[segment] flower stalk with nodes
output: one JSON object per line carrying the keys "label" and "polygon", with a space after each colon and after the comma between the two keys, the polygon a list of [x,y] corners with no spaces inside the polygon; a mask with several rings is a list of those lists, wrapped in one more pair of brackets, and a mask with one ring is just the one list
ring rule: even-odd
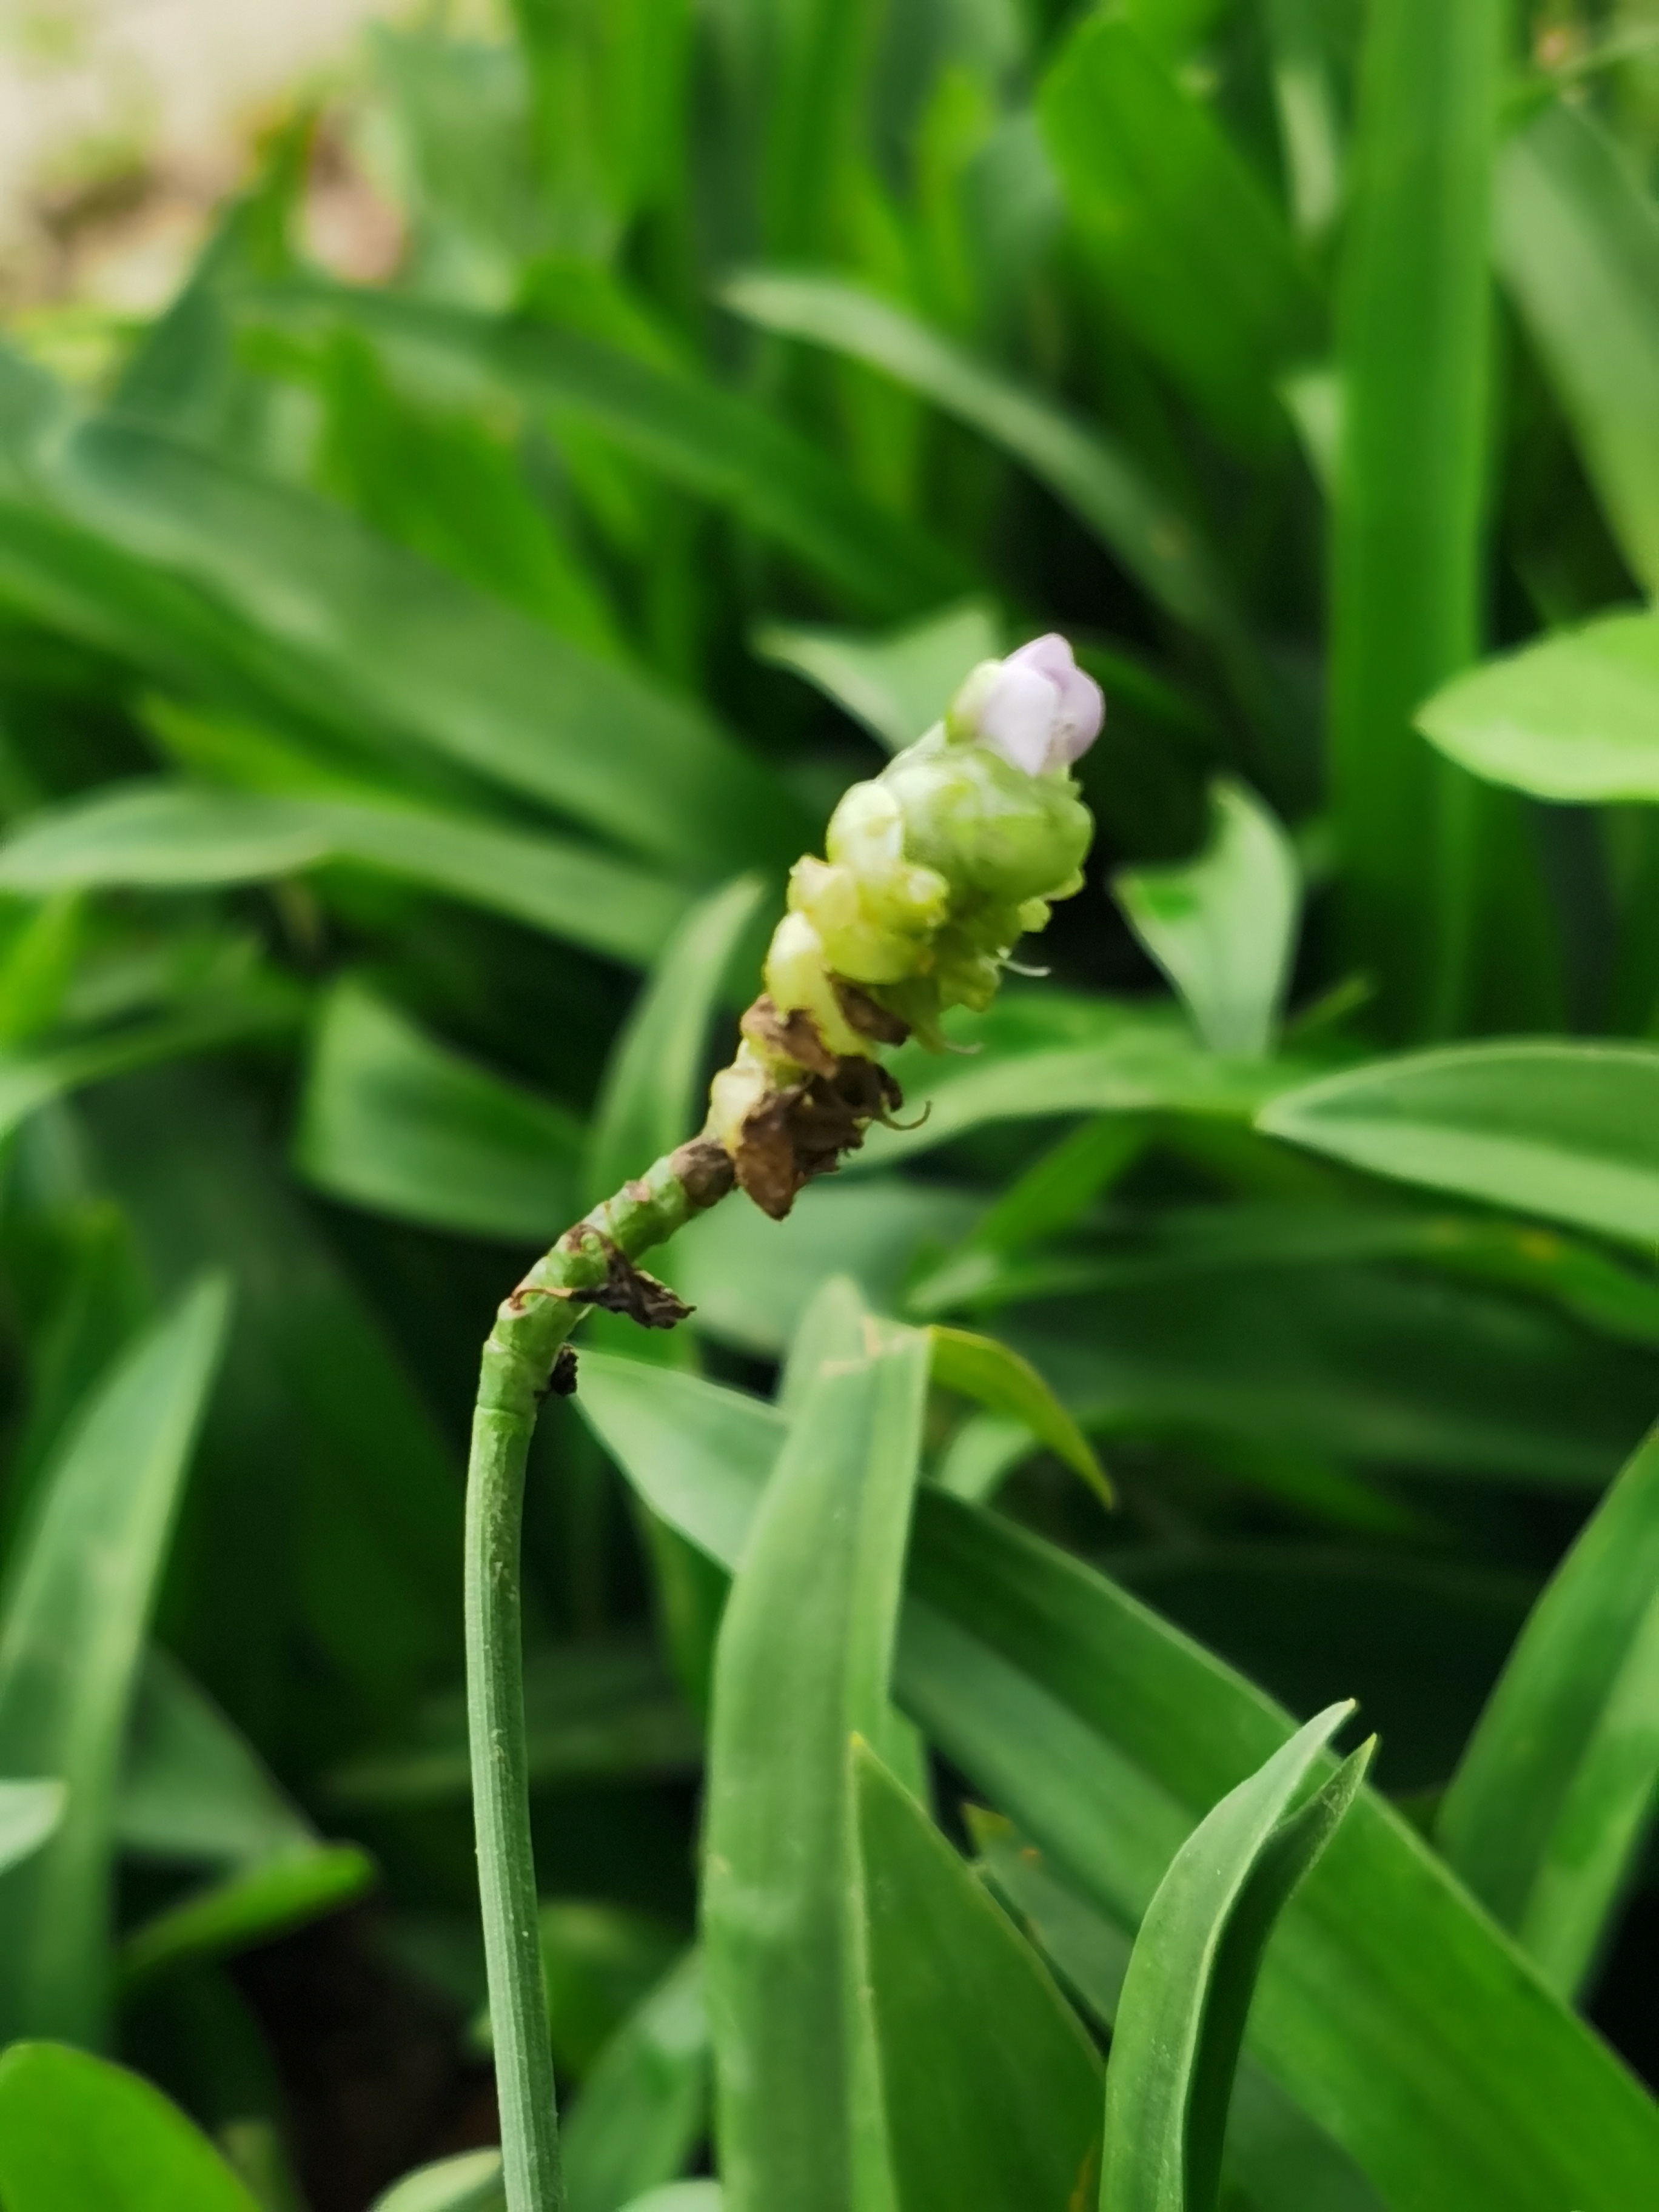
{"label": "flower stalk with nodes", "polygon": [[1104,700],[1061,637],[1049,635],[971,672],[939,725],[840,801],[828,827],[824,857],[800,860],[763,966],[763,991],[743,1018],[737,1057],[714,1079],[706,1127],[566,1231],[502,1304],[484,1349],[469,1465],[465,1549],[468,1716],[482,1909],[508,2212],[559,2212],[563,2197],[539,1944],[522,1705],[520,1560],[525,1465],[540,1401],[574,1389],[574,1331],[588,1306],[626,1314],[645,1327],[671,1328],[690,1310],[635,1262],[736,1188],[781,1220],[805,1182],[830,1170],[903,1103],[880,1052],[910,1038],[944,1050],[940,1018],[952,1006],[988,1006],[1019,938],[1045,927],[1053,902],[1079,890],[1093,823],[1069,771],[1100,730]]}

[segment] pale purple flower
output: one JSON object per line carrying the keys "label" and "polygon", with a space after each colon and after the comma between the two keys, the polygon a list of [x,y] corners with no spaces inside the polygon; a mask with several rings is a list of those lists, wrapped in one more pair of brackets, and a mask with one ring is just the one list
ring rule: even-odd
{"label": "pale purple flower", "polygon": [[1086,751],[1099,732],[1106,708],[1100,685],[1077,665],[1068,641],[1054,632],[1029,642],[1002,660],[984,662],[971,673],[953,702],[950,720],[954,733],[983,744],[1012,764],[1033,775],[1072,765]]}

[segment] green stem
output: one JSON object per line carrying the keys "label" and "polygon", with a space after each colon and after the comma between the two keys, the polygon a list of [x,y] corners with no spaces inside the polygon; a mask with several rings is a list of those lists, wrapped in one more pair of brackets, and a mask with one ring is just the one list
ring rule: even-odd
{"label": "green stem", "polygon": [[562,2212],[564,2198],[540,1948],[523,1713],[520,1607],[520,1531],[526,1466],[538,1412],[556,1358],[589,1303],[626,1294],[629,1261],[672,1235],[692,1213],[714,1202],[732,1187],[732,1167],[718,1144],[698,1140],[668,1156],[566,1233],[501,1306],[483,1354],[468,1471],[465,1577],[468,1718],[481,1904],[508,2212]]}

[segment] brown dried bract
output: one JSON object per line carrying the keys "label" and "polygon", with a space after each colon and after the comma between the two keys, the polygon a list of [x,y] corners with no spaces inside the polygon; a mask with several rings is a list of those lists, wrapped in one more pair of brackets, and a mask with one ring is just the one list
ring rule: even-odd
{"label": "brown dried bract", "polygon": [[568,1343],[560,1346],[555,1357],[544,1395],[563,1398],[575,1395],[578,1385],[578,1361],[574,1347]]}
{"label": "brown dried bract", "polygon": [[826,1044],[811,1012],[799,1007],[781,1014],[770,995],[763,995],[752,1003],[740,1020],[741,1033],[759,1048],[769,1062],[785,1059],[814,1075],[833,1080],[838,1059]]}
{"label": "brown dried bract", "polygon": [[899,1086],[884,1068],[863,1056],[851,1055],[832,1061],[832,1072],[773,1091],[744,1118],[734,1163],[737,1183],[771,1218],[784,1219],[805,1182],[836,1168],[842,1153],[860,1148],[870,1121],[885,1118],[903,1102]]}
{"label": "brown dried bract", "polygon": [[684,1191],[692,1211],[703,1211],[728,1195],[734,1185],[735,1172],[732,1158],[718,1139],[702,1135],[680,1146],[671,1157],[670,1167]]}
{"label": "brown dried bract", "polygon": [[608,1311],[623,1314],[644,1328],[671,1328],[687,1318],[693,1310],[666,1285],[638,1268],[615,1243],[606,1237],[604,1241],[607,1271],[605,1282],[592,1288],[570,1290],[560,1293],[575,1303],[591,1304]]}
{"label": "brown dried bract", "polygon": [[896,1046],[904,1043],[911,1035],[909,1024],[860,987],[838,976],[831,979],[844,1018],[852,1030],[882,1045]]}

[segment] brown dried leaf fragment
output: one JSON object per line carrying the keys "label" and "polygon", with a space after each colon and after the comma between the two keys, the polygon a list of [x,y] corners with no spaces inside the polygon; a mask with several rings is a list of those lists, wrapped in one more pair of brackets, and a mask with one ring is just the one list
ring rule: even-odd
{"label": "brown dried leaf fragment", "polygon": [[816,1076],[833,1079],[838,1064],[837,1058],[823,1040],[813,1016],[800,1007],[781,1013],[769,995],[763,995],[752,1003],[741,1019],[741,1033],[759,1048],[769,1063],[784,1060]]}
{"label": "brown dried leaf fragment", "polygon": [[878,1043],[889,1046],[902,1045],[911,1035],[909,1024],[861,988],[838,976],[830,977],[842,1012],[850,1029]]}
{"label": "brown dried leaf fragment", "polygon": [[637,1267],[614,1242],[604,1238],[607,1278],[599,1285],[559,1292],[574,1303],[591,1304],[607,1311],[624,1315],[641,1327],[669,1329],[685,1319],[694,1310],[663,1283]]}
{"label": "brown dried leaf fragment", "polygon": [[809,1075],[805,1081],[771,1091],[744,1121],[734,1161],[738,1185],[775,1220],[786,1218],[799,1190],[814,1177],[834,1170],[842,1153],[860,1148],[871,1121],[886,1118],[903,1100],[897,1083],[879,1064],[854,1054],[833,1061],[831,1073]]}
{"label": "brown dried leaf fragment", "polygon": [[717,1138],[701,1135],[680,1146],[671,1157],[670,1166],[685,1192],[692,1211],[704,1211],[728,1195],[734,1185],[734,1168],[730,1156]]}

